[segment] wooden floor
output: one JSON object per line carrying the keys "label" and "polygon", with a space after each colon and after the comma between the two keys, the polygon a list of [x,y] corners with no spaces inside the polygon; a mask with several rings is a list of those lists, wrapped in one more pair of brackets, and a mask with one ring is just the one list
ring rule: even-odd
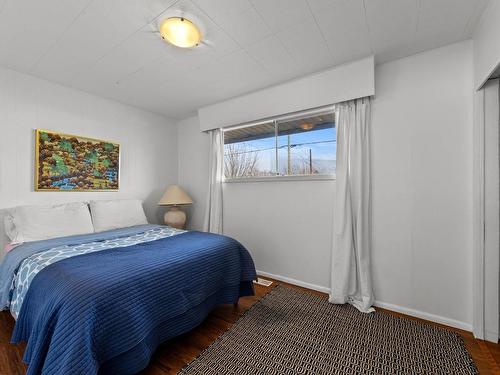
{"label": "wooden floor", "polygon": [[[276,282],[269,288],[256,285],[256,296],[241,298],[238,307],[225,305],[218,308],[198,327],[192,331],[160,346],[156,352],[148,368],[141,373],[145,375],[156,375],[175,374],[186,364],[195,358],[201,351],[207,347],[221,334],[225,331],[248,309],[261,297],[273,288],[277,283],[299,289],[305,289],[280,282]],[[14,324],[14,320],[8,311],[0,312],[0,374],[25,374],[26,367],[21,360],[25,345],[13,345],[9,343]],[[481,374],[500,374],[500,345],[474,339],[470,332],[442,326],[457,332],[463,336],[469,351],[474,359]],[[404,315],[386,310],[378,309],[399,316]],[[324,294],[313,291],[308,291],[325,298]],[[421,320],[416,318],[408,317],[410,319]],[[434,325],[438,324],[427,322]]]}

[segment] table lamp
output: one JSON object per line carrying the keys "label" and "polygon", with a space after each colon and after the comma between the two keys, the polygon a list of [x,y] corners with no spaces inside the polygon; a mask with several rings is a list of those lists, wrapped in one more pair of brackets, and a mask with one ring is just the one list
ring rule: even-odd
{"label": "table lamp", "polygon": [[186,213],[183,211],[181,206],[184,205],[192,204],[193,202],[189,196],[180,186],[176,185],[172,185],[167,188],[158,205],[170,206],[169,210],[165,213],[164,217],[164,221],[166,225],[176,228],[180,229],[184,229],[186,221]]}

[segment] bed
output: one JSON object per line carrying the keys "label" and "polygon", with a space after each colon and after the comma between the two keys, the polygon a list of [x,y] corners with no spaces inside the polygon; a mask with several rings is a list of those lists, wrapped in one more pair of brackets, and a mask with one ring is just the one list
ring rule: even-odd
{"label": "bed", "polygon": [[235,240],[224,236],[193,231],[185,231],[158,225],[139,225],[110,231],[28,242],[7,253],[0,266],[0,308],[11,310],[12,315],[17,319],[12,338],[13,343],[26,341],[27,345],[23,360],[28,364],[28,374],[133,374],[146,367],[157,346],[162,342],[186,332],[200,324],[213,308],[220,304],[236,303],[241,296],[254,295],[252,280],[256,277],[254,264],[247,250]]}

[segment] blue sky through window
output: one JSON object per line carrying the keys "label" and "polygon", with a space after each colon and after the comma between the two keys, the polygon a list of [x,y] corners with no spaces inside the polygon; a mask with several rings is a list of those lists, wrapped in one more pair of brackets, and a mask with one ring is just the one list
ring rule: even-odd
{"label": "blue sky through window", "polygon": [[[335,172],[336,152],[336,127],[330,127],[322,129],[298,132],[290,135],[290,158],[288,151],[288,135],[280,135],[278,130],[278,159],[279,163],[278,172],[283,175],[288,174],[332,174]],[[271,137],[225,145],[226,163],[227,163],[228,154],[232,152],[238,155],[247,157],[255,161],[255,172],[249,175],[274,175],[276,172],[276,141],[274,136]]]}
{"label": "blue sky through window", "polygon": [[288,170],[288,135],[278,135],[279,174],[333,174],[335,170],[336,152],[336,127],[296,133],[290,135],[290,170]]}

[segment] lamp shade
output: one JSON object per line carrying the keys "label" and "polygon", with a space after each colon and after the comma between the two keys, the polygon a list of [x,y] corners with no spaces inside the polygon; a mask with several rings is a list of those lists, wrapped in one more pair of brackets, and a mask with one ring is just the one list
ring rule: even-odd
{"label": "lamp shade", "polygon": [[158,205],[181,205],[192,204],[193,202],[189,195],[178,185],[172,185],[167,188]]}

